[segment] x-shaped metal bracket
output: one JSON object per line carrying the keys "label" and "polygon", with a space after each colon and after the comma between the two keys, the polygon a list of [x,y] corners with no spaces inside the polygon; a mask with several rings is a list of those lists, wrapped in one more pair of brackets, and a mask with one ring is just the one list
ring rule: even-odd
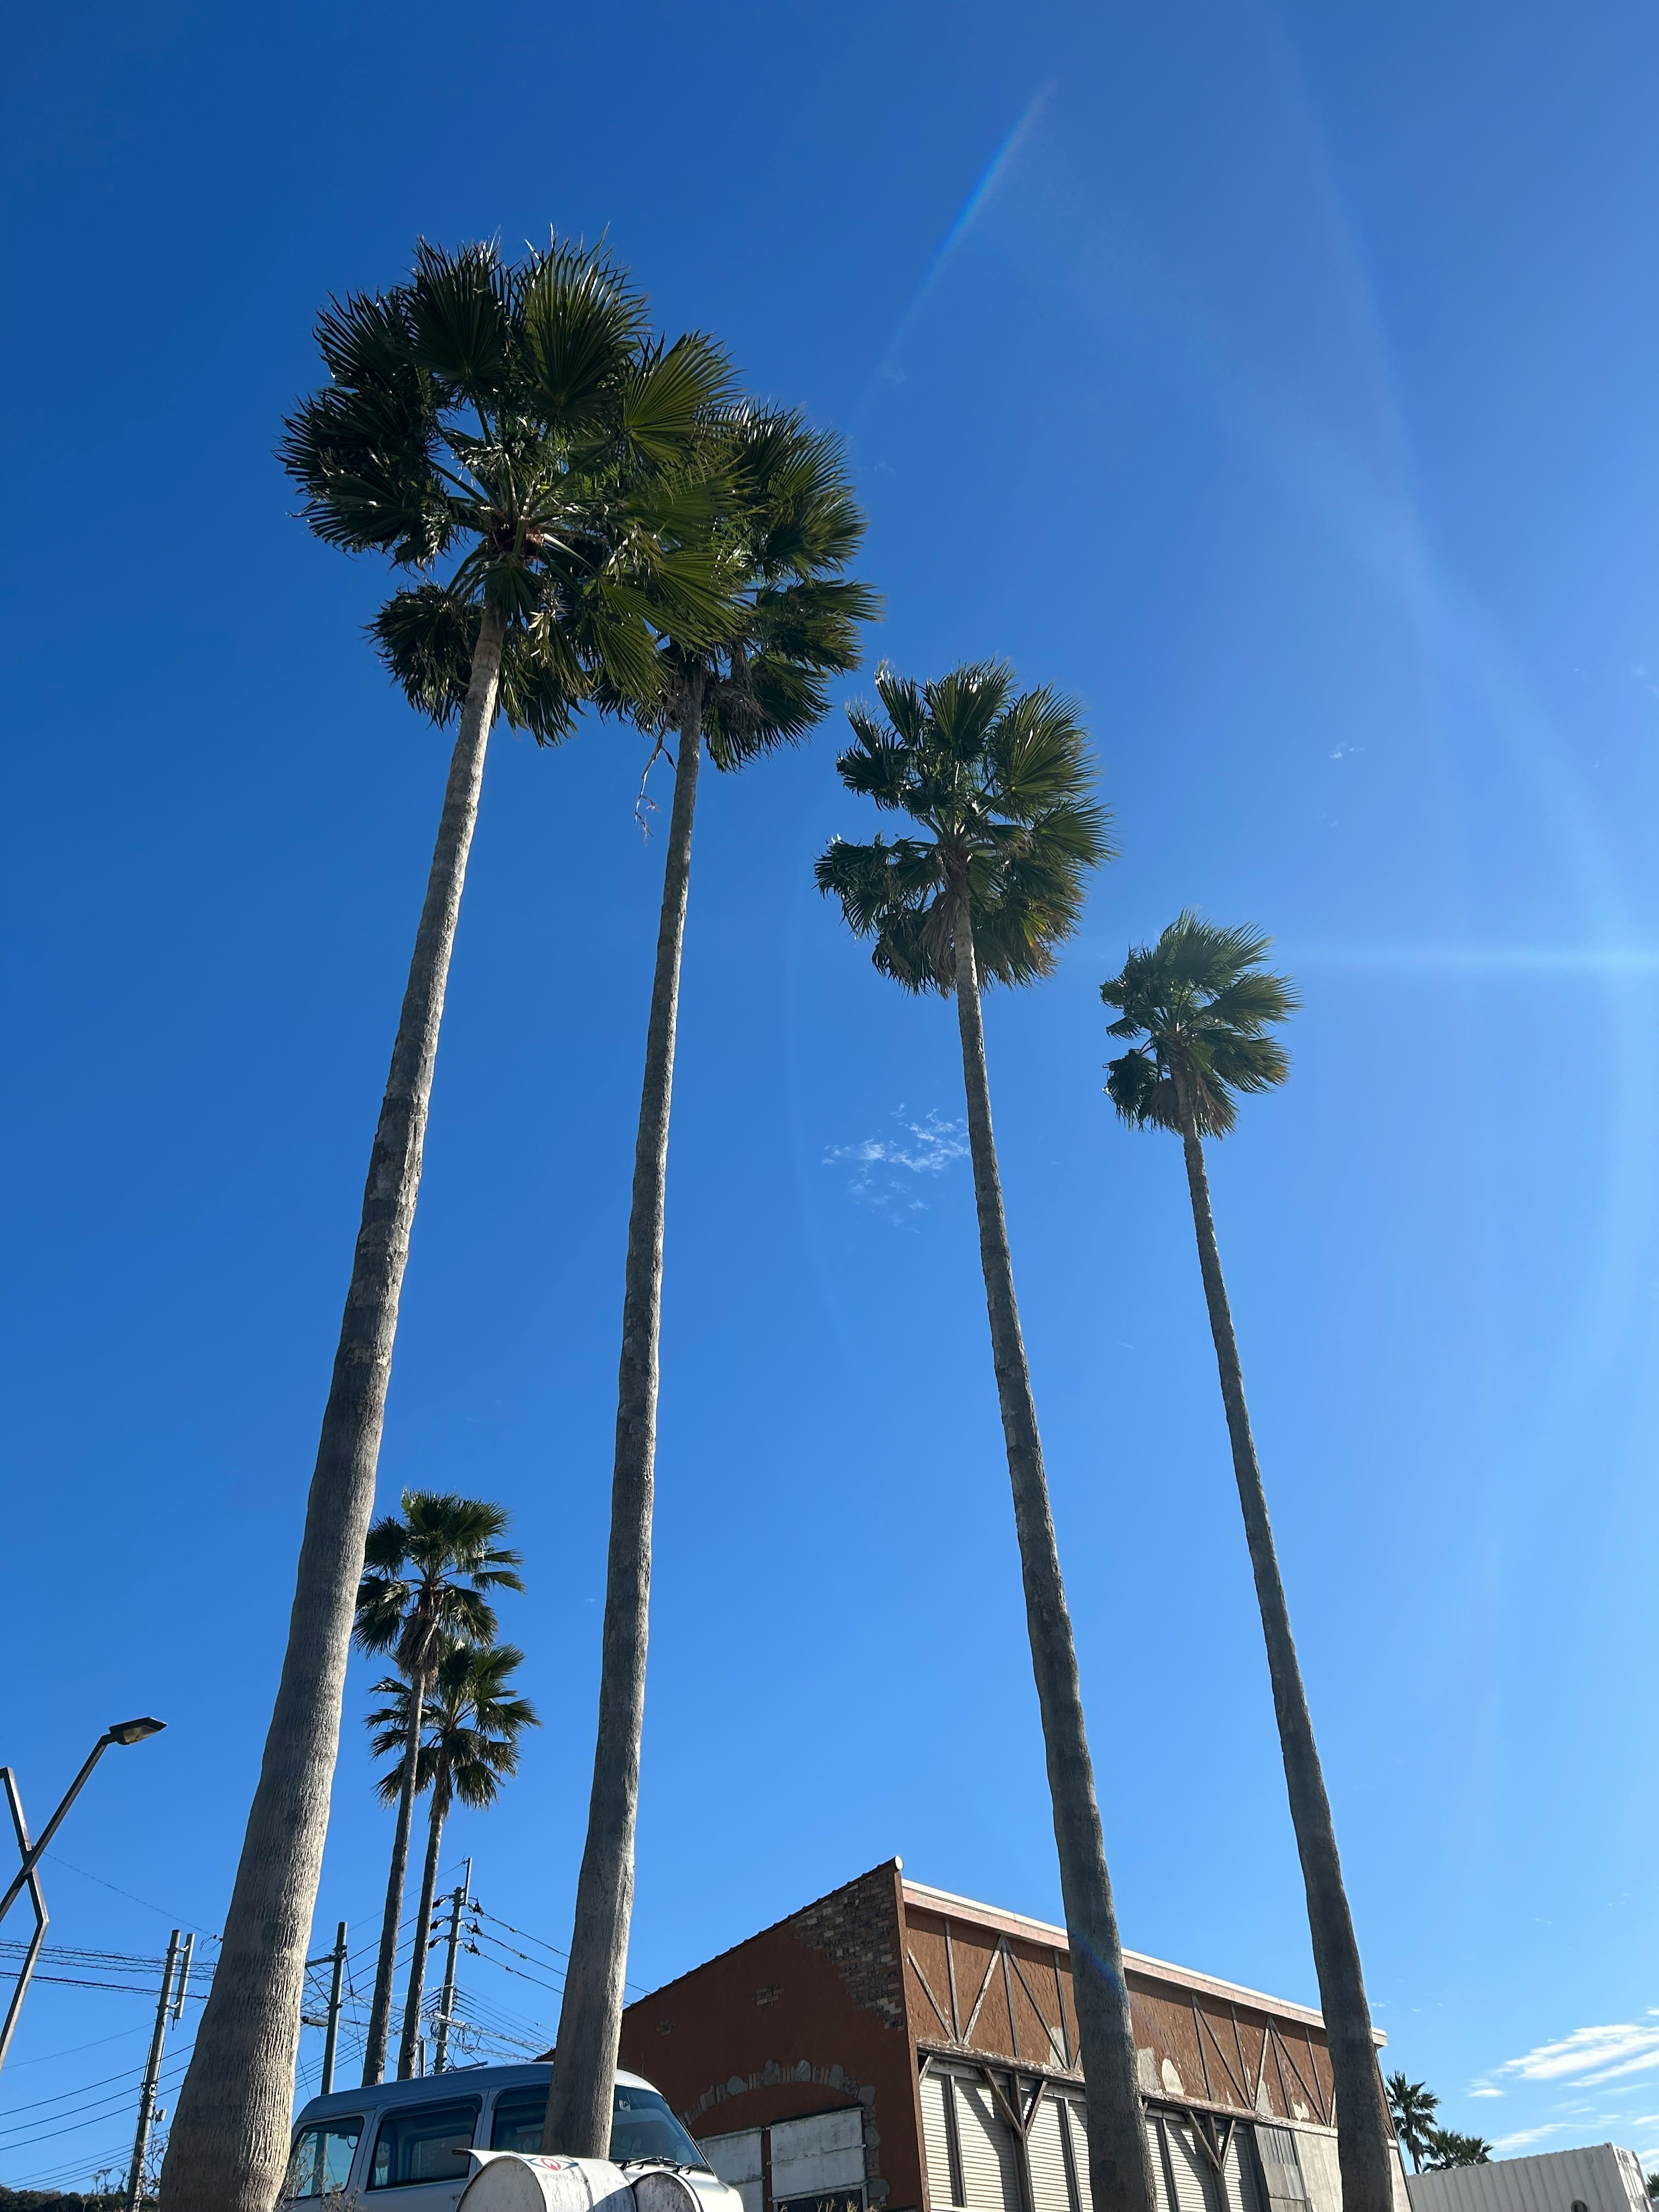
{"label": "x-shaped metal bracket", "polygon": [[[0,2067],[3,2065],[25,1995],[41,1949],[49,1917],[44,1901],[37,1870],[30,1869],[27,1887],[35,1917],[35,1928],[19,1972],[0,2032]],[[0,1766],[0,1782],[3,1787],[21,1857],[27,1863],[31,1847],[14,1770]]]}

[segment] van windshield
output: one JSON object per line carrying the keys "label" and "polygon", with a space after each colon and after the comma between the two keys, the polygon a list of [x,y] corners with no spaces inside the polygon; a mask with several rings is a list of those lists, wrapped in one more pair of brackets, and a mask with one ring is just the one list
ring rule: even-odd
{"label": "van windshield", "polygon": [[[657,2091],[621,2083],[614,2090],[612,2130],[609,2155],[615,2163],[655,2159],[702,2171],[710,2171],[699,2149]],[[547,2092],[544,2085],[504,2092],[497,2100],[491,2124],[490,2148],[534,2153],[540,2150]]]}

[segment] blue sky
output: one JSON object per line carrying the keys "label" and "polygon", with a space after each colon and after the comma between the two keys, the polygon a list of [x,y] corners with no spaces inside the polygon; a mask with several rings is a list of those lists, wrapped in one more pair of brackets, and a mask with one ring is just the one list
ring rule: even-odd
{"label": "blue sky", "polygon": [[[1291,1997],[1314,1994],[1292,1843],[1175,1147],[1115,1127],[1097,983],[1186,903],[1273,931],[1304,1004],[1291,1084],[1254,1103],[1211,1164],[1247,1379],[1378,2024],[1453,2124],[1516,2149],[1615,2138],[1659,2160],[1659,1907],[1651,1878],[1659,795],[1659,27],[1636,6],[514,5],[37,10],[15,33],[3,140],[8,192],[6,1723],[1,1752],[35,1821],[112,1717],[150,1710],[170,1725],[111,1755],[47,1863],[53,1940],[149,1954],[175,1920],[218,1926],[257,1765],[357,1205],[444,771],[445,745],[390,695],[360,633],[384,580],[308,539],[270,454],[281,414],[316,372],[313,313],[329,291],[394,280],[418,234],[612,240],[666,326],[719,332],[755,387],[847,432],[869,517],[873,654],[920,676],[999,653],[1085,703],[1122,854],[1042,990],[987,1014],[1018,1273],[1127,1941]],[[835,729],[705,791],[695,866],[672,1153],[658,1549],[638,1907],[630,1977],[645,1989],[894,1853],[921,1879],[1049,1916],[1059,1911],[963,1155],[952,1018],[884,986],[811,886],[811,862],[868,819],[834,777]],[[545,1724],[501,1808],[458,1820],[499,1919],[566,1941],[590,1756],[628,1171],[661,843],[641,843],[637,741],[605,727],[550,754],[496,738],[452,984],[380,1479],[479,1492],[509,1504],[530,1593],[506,1610]],[[70,2177],[130,2142],[127,2075],[143,2057],[141,1997],[42,1984],[0,2085],[0,2178]],[[384,1875],[354,1668],[318,1924],[368,1941]],[[550,2023],[556,1996],[496,1975],[489,1999]]]}

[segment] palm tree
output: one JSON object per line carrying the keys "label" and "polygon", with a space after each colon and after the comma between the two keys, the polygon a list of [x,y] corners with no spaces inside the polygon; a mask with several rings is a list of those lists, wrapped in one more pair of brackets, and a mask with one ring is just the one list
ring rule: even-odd
{"label": "palm tree", "polygon": [[383,1802],[402,1804],[408,1768],[407,1745],[412,1730],[421,1731],[416,1790],[429,1792],[428,1840],[414,1934],[399,2062],[399,2079],[413,2074],[424,1994],[424,1974],[444,1826],[454,1799],[474,1809],[486,1809],[497,1800],[501,1782],[518,1768],[518,1739],[526,1728],[541,1724],[530,1701],[512,1693],[511,1677],[524,1660],[517,1646],[457,1643],[439,1656],[425,1697],[421,1721],[413,1686],[406,1678],[388,1677],[373,1686],[388,1703],[368,1715],[373,1756],[395,1760],[377,1784]]}
{"label": "palm tree", "polygon": [[489,732],[497,704],[543,739],[563,733],[574,703],[597,681],[643,696],[655,686],[654,620],[665,611],[693,628],[698,607],[718,611],[705,552],[707,495],[687,465],[693,431],[727,391],[724,359],[701,337],[665,349],[649,340],[643,301],[603,255],[555,245],[509,268],[489,246],[419,251],[411,279],[388,293],[330,303],[317,333],[331,381],[289,418],[281,458],[304,492],[306,519],[320,537],[350,551],[375,551],[423,580],[392,598],[375,625],[383,653],[417,703],[460,723],[378,1126],[305,1522],[286,1653],[225,1926],[222,1972],[209,1999],[177,2106],[161,2185],[167,2212],[267,2212],[285,2166],[303,1973],[327,1819],[355,1598],[370,1515],[396,1322],[417,1189],[443,1000]]}
{"label": "palm tree", "polygon": [[1362,1968],[1247,1410],[1237,1347],[1217,1247],[1202,1139],[1226,1135],[1236,1121],[1237,1092],[1266,1091],[1286,1079],[1289,1056],[1269,1031],[1298,1004],[1288,981],[1262,967],[1270,939],[1251,928],[1222,929],[1187,910],[1150,946],[1132,951],[1120,975],[1101,986],[1103,1001],[1121,1011],[1108,1034],[1146,1040],[1109,1064],[1107,1090],[1121,1116],[1134,1126],[1169,1128],[1182,1137],[1203,1283],[1266,1646],[1292,1821],[1304,1880],[1312,1946],[1334,2075],[1344,2212],[1391,2212],[1390,2142]]}
{"label": "palm tree", "polygon": [[1412,2158],[1415,2172],[1421,2171],[1424,2154],[1430,2150],[1436,2130],[1434,2117],[1441,2100],[1422,2082],[1411,2083],[1402,2069],[1386,2076],[1384,2084],[1389,2109],[1397,2138]]}
{"label": "palm tree", "polygon": [[1428,2171],[1436,2172],[1490,2162],[1494,2147],[1492,2142],[1478,2136],[1435,2129],[1431,2131],[1428,2140]]}
{"label": "palm tree", "polygon": [[[428,1690],[444,1652],[456,1641],[487,1644],[495,1634],[495,1617],[484,1593],[499,1588],[523,1589],[515,1570],[521,1554],[500,1545],[511,1516],[497,1504],[441,1493],[404,1492],[401,1516],[386,1516],[369,1530],[356,1613],[355,1641],[368,1653],[392,1653],[410,1690],[393,1847],[364,2058],[364,2084],[379,2083],[384,2069],[414,1801],[418,1778],[421,1722]],[[414,2050],[409,2044],[400,2056],[398,2078],[412,2074]]]}
{"label": "palm tree", "polygon": [[1086,739],[1073,705],[1047,689],[1014,695],[1012,670],[998,663],[964,666],[921,689],[883,669],[877,680],[886,724],[861,705],[848,711],[857,740],[836,763],[844,784],[885,809],[907,813],[926,835],[832,844],[816,865],[819,889],[836,895],[854,933],[874,939],[873,964],[909,990],[955,994],[987,1304],[1021,1560],[1032,1661],[1042,1727],[1085,2069],[1091,2197],[1096,2212],[1152,2212],[1154,2197],[1141,2114],[1130,2009],[1030,1376],[1018,1318],[991,1115],[980,997],[990,982],[1026,983],[1049,974],[1081,915],[1086,871],[1109,855],[1104,811],[1093,801]]}
{"label": "palm tree", "polygon": [[[741,407],[708,426],[702,451],[722,487],[714,516],[719,585],[730,612],[718,626],[700,614],[696,628],[664,620],[656,705],[631,711],[659,745],[674,735],[675,776],[649,1015],[627,1250],[599,1717],[590,1808],[543,2142],[565,2154],[605,2156],[609,2145],[631,1910],[647,1639],[666,1165],[680,974],[700,762],[705,748],[717,769],[732,773],[764,751],[801,738],[828,709],[827,677],[857,665],[859,623],[875,615],[874,594],[843,573],[864,532],[837,438],[808,430],[798,415]],[[602,693],[605,703],[628,711],[628,702]]]}

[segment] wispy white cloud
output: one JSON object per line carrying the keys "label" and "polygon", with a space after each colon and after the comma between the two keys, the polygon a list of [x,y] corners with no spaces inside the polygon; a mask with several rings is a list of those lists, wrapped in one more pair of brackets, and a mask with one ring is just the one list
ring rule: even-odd
{"label": "wispy white cloud", "polygon": [[1500,2154],[1511,2154],[1541,2142],[1552,2134],[1563,2131],[1565,2123],[1546,2124],[1516,2131],[1494,2141],[1492,2148]]}
{"label": "wispy white cloud", "polygon": [[[1588,2086],[1659,2068],[1659,2024],[1624,2023],[1583,2027],[1506,2063],[1494,2070],[1530,2081],[1570,2080],[1577,2085]],[[1659,2015],[1650,2012],[1650,2023],[1659,2021]]]}
{"label": "wispy white cloud", "polygon": [[1487,2079],[1483,2077],[1470,2084],[1466,2094],[1472,2098],[1492,2099],[1501,2098],[1504,2093]]}
{"label": "wispy white cloud", "polygon": [[849,1195],[896,1221],[927,1208],[917,1179],[939,1176],[969,1153],[964,1121],[945,1119],[933,1109],[919,1119],[908,1119],[908,1109],[901,1104],[893,1115],[902,1133],[893,1137],[872,1136],[853,1145],[832,1147],[824,1154],[824,1164],[850,1166]]}

